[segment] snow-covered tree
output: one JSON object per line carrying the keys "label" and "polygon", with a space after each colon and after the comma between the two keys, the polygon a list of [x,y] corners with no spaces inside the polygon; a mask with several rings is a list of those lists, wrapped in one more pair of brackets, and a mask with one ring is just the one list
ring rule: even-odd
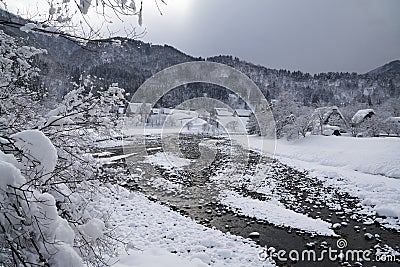
{"label": "snow-covered tree", "polygon": [[[53,195],[45,191],[36,189],[36,187],[31,185],[34,180],[42,182],[50,178],[57,162],[57,152],[51,142],[42,132],[35,130],[29,130],[20,132],[11,136],[16,146],[24,157],[19,162],[13,154],[6,154],[0,151],[0,172],[2,176],[0,180],[0,233],[1,239],[0,244],[9,250],[10,257],[0,260],[12,262],[16,266],[32,266],[36,265],[53,266],[83,266],[82,258],[73,247],[75,242],[75,232],[66,219],[61,217],[56,206],[56,200]],[[62,190],[60,186],[60,192],[69,193]],[[27,168],[33,166],[33,171]]]}
{"label": "snow-covered tree", "polygon": [[[27,2],[23,8],[17,4],[24,13],[17,14],[30,21],[26,23],[19,21],[11,20],[1,20],[0,24],[7,25],[14,27],[19,27],[22,31],[29,32],[35,31],[41,33],[58,35],[72,40],[81,41],[85,41],[103,38],[113,37],[117,33],[111,31],[108,26],[112,25],[113,22],[120,21],[128,22],[132,16],[137,17],[137,25],[142,26],[143,22],[143,1],[135,0],[78,0],[74,1],[66,0],[62,1],[54,0],[43,1],[39,0]],[[144,31],[136,33],[136,25],[126,25],[124,33],[119,33],[131,38],[136,38],[144,35]],[[7,10],[8,6],[15,6],[15,0],[0,0],[0,8]],[[167,5],[166,1],[162,0],[154,0],[155,6],[161,15],[162,10],[160,3]]]}
{"label": "snow-covered tree", "polygon": [[301,113],[300,107],[302,106],[295,98],[292,94],[287,93],[283,93],[274,103],[272,106],[272,111],[274,118],[276,126],[276,133],[277,139],[285,135],[285,129],[287,129],[286,125],[292,124],[298,114],[299,116]]}
{"label": "snow-covered tree", "polygon": [[0,195],[0,245],[5,248],[0,260],[18,266],[81,266],[85,263],[92,265],[105,265],[104,250],[108,256],[113,253],[110,232],[105,223],[108,215],[96,210],[92,199],[96,189],[107,175],[108,170],[95,161],[88,152],[95,146],[96,139],[108,137],[118,121],[115,109],[124,103],[124,91],[115,85],[105,89],[95,89],[89,79],[82,79],[82,84],[76,85],[76,89],[67,94],[61,104],[43,116],[45,109],[33,90],[29,89],[28,82],[38,72],[30,64],[31,57],[43,51],[30,47],[18,46],[17,40],[0,31],[1,48],[0,63],[3,70],[0,75],[1,86],[0,111]]}
{"label": "snow-covered tree", "polygon": [[0,30],[0,67],[1,71],[0,80],[0,129],[2,133],[13,133],[13,131],[24,129],[28,125],[32,126],[32,122],[38,117],[36,113],[32,111],[42,99],[44,93],[33,90],[30,87],[29,81],[37,75],[37,69],[31,66],[30,61],[35,55],[46,52],[33,47],[21,46],[16,39],[6,34]]}
{"label": "snow-covered tree", "polygon": [[293,114],[289,123],[284,126],[282,132],[286,137],[288,139],[296,139],[300,137],[300,136],[305,137],[307,133],[311,130],[312,109],[308,107],[300,107],[296,115]]}

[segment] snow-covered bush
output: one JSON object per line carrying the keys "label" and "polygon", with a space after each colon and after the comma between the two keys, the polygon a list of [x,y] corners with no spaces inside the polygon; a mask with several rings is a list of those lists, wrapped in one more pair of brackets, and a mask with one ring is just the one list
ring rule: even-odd
{"label": "snow-covered bush", "polygon": [[5,71],[0,74],[1,87],[0,114],[0,245],[5,248],[0,255],[0,262],[7,262],[16,266],[81,266],[85,264],[101,266],[107,265],[107,257],[113,256],[113,239],[106,221],[110,215],[99,212],[92,200],[96,190],[109,171],[93,159],[90,153],[99,139],[109,138],[119,121],[116,110],[124,103],[124,90],[115,85],[105,89],[93,88],[90,77],[82,80],[81,85],[76,85],[76,89],[68,93],[60,104],[52,110],[45,112],[41,100],[36,98],[36,91],[29,89],[29,80],[39,71],[30,67],[29,61],[32,56],[43,51],[28,47],[21,47],[14,38],[0,32],[1,47],[0,64]]}

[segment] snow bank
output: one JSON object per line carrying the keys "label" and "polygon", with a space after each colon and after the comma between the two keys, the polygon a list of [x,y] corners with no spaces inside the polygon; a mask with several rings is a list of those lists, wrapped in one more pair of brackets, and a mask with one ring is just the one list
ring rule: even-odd
{"label": "snow bank", "polygon": [[[98,158],[98,161],[104,164],[107,164],[112,163],[116,161],[118,161],[122,159],[125,159],[137,154],[138,153],[128,153],[130,154],[117,155],[119,156],[106,157]],[[109,154],[102,152],[102,154],[97,154],[98,155],[109,155]],[[93,154],[93,155],[97,155],[95,154]]]}
{"label": "snow bank", "polygon": [[334,231],[330,229],[331,224],[320,219],[314,219],[305,215],[301,214],[285,208],[282,203],[276,200],[266,201],[261,201],[248,197],[244,197],[233,191],[226,191],[220,195],[221,203],[237,210],[240,214],[251,217],[264,220],[277,226],[284,226],[303,230],[307,232],[325,236],[337,236]]}
{"label": "snow bank", "polygon": [[375,209],[379,216],[380,215],[384,216],[395,217],[400,218],[400,204],[398,203],[390,203],[389,205],[387,204],[381,203],[375,207]]}
{"label": "snow bank", "polygon": [[396,138],[364,138],[342,137],[309,136],[294,143],[287,142],[280,140],[277,145],[276,155],[299,159],[310,162],[314,162],[321,165],[344,167],[357,171],[373,174],[378,174],[395,178],[400,178],[400,139]]}

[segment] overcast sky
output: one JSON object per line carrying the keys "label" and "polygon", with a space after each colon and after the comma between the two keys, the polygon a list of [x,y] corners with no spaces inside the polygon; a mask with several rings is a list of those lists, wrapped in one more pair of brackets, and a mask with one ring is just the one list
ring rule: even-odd
{"label": "overcast sky", "polygon": [[[363,73],[396,59],[400,59],[400,0],[204,0],[164,0],[169,5],[165,6],[158,0],[163,13],[162,17],[158,12],[154,0],[144,0],[143,22],[148,34],[142,40],[156,44],[169,44],[190,55],[206,57],[223,54],[233,55],[247,61],[273,68],[281,68],[314,73],[330,71],[346,71]],[[44,0],[7,0],[10,6],[30,7],[34,1],[48,2]],[[130,26],[129,20],[123,24],[114,19],[113,28],[117,29]],[[132,24],[137,25],[137,18],[130,18]]]}
{"label": "overcast sky", "polygon": [[144,24],[148,33],[143,40],[158,44],[167,43],[191,55],[204,57],[222,54],[229,54],[245,60],[272,68],[283,68],[291,70],[299,70],[312,73],[330,71],[344,71],[364,73],[388,62],[400,58],[400,0],[392,0],[267,0],[166,0],[168,6],[161,5],[163,17],[155,11],[153,1],[147,1],[144,10]]}

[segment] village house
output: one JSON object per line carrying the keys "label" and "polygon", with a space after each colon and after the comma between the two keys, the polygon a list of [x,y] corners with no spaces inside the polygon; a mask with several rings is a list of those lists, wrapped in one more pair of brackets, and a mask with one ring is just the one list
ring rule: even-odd
{"label": "village house", "polygon": [[330,106],[326,107],[321,107],[316,109],[312,115],[310,123],[311,129],[312,134],[333,135],[340,135],[348,129],[348,124],[346,120],[340,111],[337,106]]}
{"label": "village house", "polygon": [[362,110],[358,110],[352,118],[351,121],[351,125],[352,127],[356,127],[363,123],[366,119],[370,118],[375,115],[375,111],[372,109],[360,109]]}

